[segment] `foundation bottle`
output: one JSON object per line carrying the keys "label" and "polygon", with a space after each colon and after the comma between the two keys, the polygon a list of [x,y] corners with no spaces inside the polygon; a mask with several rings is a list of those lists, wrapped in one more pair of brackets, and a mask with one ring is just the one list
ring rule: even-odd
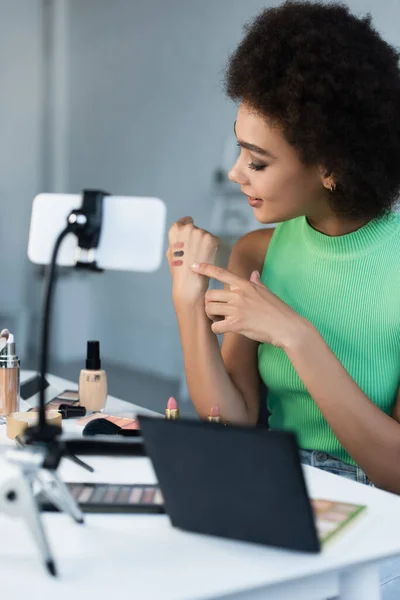
{"label": "foundation bottle", "polygon": [[103,410],[105,406],[107,397],[107,383],[106,372],[101,369],[100,350],[100,346],[99,341],[87,341],[87,348],[86,369],[82,369],[80,373],[79,384],[79,401],[81,405],[85,407],[88,412],[97,412]]}
{"label": "foundation bottle", "polygon": [[0,338],[0,416],[4,417],[14,412],[18,412],[19,403],[20,381],[20,362],[15,352],[15,347],[14,336],[10,333],[7,339],[3,337]]}

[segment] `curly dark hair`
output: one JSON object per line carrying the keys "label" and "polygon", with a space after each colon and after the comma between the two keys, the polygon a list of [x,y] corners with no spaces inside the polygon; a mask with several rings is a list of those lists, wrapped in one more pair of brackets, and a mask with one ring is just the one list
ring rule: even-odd
{"label": "curly dark hair", "polygon": [[398,51],[382,39],[371,23],[371,17],[356,18],[345,5],[334,3],[288,1],[276,8],[267,8],[245,27],[245,37],[230,58],[225,75],[225,90],[232,100],[245,102],[257,112],[279,125],[285,138],[296,150],[301,161],[306,165],[321,165],[333,174],[337,185],[336,192],[329,194],[332,210],[352,218],[373,218],[385,214],[397,201],[400,188],[400,76]]}

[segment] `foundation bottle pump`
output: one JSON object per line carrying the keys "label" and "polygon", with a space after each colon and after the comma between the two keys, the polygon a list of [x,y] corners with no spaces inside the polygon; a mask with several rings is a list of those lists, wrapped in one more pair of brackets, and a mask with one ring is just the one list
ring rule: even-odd
{"label": "foundation bottle pump", "polygon": [[100,345],[99,341],[87,341],[87,348],[86,368],[81,370],[79,381],[79,401],[82,406],[85,406],[88,412],[97,412],[103,410],[105,406],[107,397],[107,381],[106,372],[101,368],[100,349]]}

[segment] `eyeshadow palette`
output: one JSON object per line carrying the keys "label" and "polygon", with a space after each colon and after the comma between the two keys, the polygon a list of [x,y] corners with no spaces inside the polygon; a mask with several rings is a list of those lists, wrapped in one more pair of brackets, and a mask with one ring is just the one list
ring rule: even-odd
{"label": "eyeshadow palette", "polygon": [[135,418],[127,417],[123,415],[111,415],[104,413],[93,413],[80,418],[77,421],[77,425],[84,426],[93,421],[100,419],[104,419],[116,425],[122,429],[127,430],[139,430],[140,428],[139,421]]}
{"label": "eyeshadow palette", "polygon": [[72,404],[76,402],[79,402],[79,392],[76,390],[65,390],[59,394],[56,398],[56,399],[61,401],[65,403],[70,403]]}
{"label": "eyeshadow palette", "polygon": [[[50,400],[46,404],[46,410],[58,410],[61,404],[67,404],[73,406],[79,404],[79,395],[77,391],[69,390],[65,390]],[[40,407],[36,406],[29,409],[29,412],[38,412],[39,408]]]}
{"label": "eyeshadow palette", "polygon": [[[165,513],[164,502],[162,494],[158,485],[142,484],[134,484],[130,485],[120,484],[90,483],[68,483],[67,485],[72,496],[79,505],[83,512],[100,513],[151,513],[156,514]],[[45,498],[39,494],[39,500],[42,510],[47,511],[56,511],[57,509]]]}
{"label": "eyeshadow palette", "polygon": [[366,506],[339,502],[323,499],[312,499],[312,506],[315,517],[318,535],[322,544],[324,544],[340,531],[346,527],[357,517],[365,511]]}

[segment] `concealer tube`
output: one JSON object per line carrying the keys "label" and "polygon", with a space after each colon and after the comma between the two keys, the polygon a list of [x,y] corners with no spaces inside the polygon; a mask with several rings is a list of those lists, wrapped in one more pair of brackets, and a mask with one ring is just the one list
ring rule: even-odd
{"label": "concealer tube", "polygon": [[4,344],[4,338],[0,338],[0,399],[0,416],[6,416],[14,412],[18,411],[20,386],[20,362],[15,352],[14,336],[10,333],[8,339]]}
{"label": "concealer tube", "polygon": [[97,412],[103,410],[105,406],[107,397],[107,381],[106,372],[101,369],[100,348],[98,341],[87,341],[87,350],[86,369],[81,370],[79,381],[79,397],[80,405],[84,406],[88,412]]}

